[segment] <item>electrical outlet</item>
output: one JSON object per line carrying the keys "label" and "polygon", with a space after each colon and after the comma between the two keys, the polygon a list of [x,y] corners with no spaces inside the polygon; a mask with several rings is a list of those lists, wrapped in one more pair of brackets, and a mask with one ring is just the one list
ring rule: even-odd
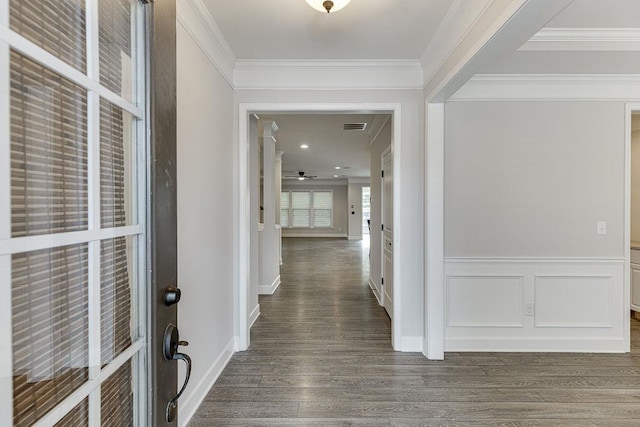
{"label": "electrical outlet", "polygon": [[525,307],[524,305],[525,311],[525,315],[528,316],[534,316],[535,312],[535,308],[534,303],[525,303]]}
{"label": "electrical outlet", "polygon": [[607,233],[607,223],[604,221],[598,221],[597,224],[597,234],[600,235],[606,235]]}

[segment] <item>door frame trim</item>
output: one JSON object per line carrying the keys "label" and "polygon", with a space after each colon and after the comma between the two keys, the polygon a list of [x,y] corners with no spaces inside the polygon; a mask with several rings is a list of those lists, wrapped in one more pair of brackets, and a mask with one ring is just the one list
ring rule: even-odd
{"label": "door frame trim", "polygon": [[[249,307],[250,236],[251,225],[250,218],[250,173],[249,114],[254,113],[376,113],[392,114],[392,137],[391,142],[394,170],[400,171],[401,147],[401,119],[402,107],[401,103],[239,103],[238,130],[238,151],[234,163],[235,170],[234,179],[234,199],[235,221],[234,226],[236,242],[234,268],[234,321],[235,351],[243,351],[249,348],[250,340]],[[401,281],[398,273],[403,269],[398,265],[394,265],[394,283],[396,284],[393,302],[394,306],[394,319],[392,323],[392,345],[394,349],[402,350],[401,330]],[[401,180],[399,174],[394,179],[393,212],[394,218],[401,218]],[[394,259],[402,260],[401,253],[402,249],[400,227],[394,225],[393,235],[394,243]]]}

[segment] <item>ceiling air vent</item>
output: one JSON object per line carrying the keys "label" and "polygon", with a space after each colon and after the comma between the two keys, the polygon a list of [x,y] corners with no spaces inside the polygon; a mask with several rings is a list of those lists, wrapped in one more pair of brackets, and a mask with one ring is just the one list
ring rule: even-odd
{"label": "ceiling air vent", "polygon": [[367,123],[346,123],[344,124],[343,125],[343,130],[346,131],[363,131],[366,129]]}

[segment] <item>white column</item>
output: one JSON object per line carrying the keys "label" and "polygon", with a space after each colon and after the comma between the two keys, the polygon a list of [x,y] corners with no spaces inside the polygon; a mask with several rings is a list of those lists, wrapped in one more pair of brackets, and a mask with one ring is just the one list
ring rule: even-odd
{"label": "white column", "polygon": [[274,121],[262,121],[263,163],[263,202],[264,214],[263,218],[264,230],[262,234],[260,259],[261,281],[259,288],[259,294],[272,294],[280,284],[279,269],[279,231],[276,227],[276,211],[280,209],[276,204],[276,193],[278,194],[276,180],[276,168],[275,133],[278,128]]}
{"label": "white column", "polygon": [[275,216],[275,221],[277,225],[280,225],[280,205],[281,201],[282,181],[282,157],[284,153],[281,151],[277,151],[275,154],[274,178],[275,180],[275,203],[276,207]]}

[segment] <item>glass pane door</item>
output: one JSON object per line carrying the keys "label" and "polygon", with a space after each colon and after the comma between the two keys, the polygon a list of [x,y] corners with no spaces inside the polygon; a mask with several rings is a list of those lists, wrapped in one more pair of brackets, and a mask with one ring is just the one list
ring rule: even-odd
{"label": "glass pane door", "polygon": [[0,299],[0,395],[12,397],[0,401],[0,425],[123,426],[145,424],[146,397],[142,395],[146,369],[143,352],[145,340],[144,193],[146,157],[144,139],[143,9],[138,0],[0,0],[0,209],[0,291],[11,297]]}

